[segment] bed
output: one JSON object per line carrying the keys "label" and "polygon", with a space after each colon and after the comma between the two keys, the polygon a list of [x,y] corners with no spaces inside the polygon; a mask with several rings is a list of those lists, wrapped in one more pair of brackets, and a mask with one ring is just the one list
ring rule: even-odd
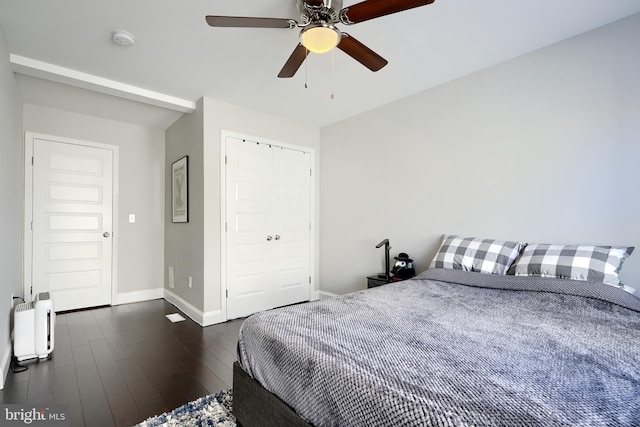
{"label": "bed", "polygon": [[234,369],[234,412],[240,425],[388,426],[393,425],[447,426],[480,426],[640,426],[640,299],[617,287],[597,282],[541,277],[489,274],[433,267],[416,278],[325,300],[276,309],[251,316],[242,324],[238,344],[238,362]]}

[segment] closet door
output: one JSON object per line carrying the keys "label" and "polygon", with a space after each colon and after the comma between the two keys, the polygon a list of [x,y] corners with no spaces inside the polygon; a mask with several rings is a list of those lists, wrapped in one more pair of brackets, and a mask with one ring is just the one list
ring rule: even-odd
{"label": "closet door", "polygon": [[310,174],[311,166],[309,153],[274,146],[274,188],[276,192],[276,202],[274,206],[274,215],[276,229],[275,242],[271,249],[274,253],[277,285],[274,290],[278,307],[310,299],[310,235],[311,231],[310,222]]}
{"label": "closet door", "polygon": [[260,311],[310,299],[310,155],[304,152],[262,143],[226,137],[226,241],[227,315],[229,319],[245,316]]}

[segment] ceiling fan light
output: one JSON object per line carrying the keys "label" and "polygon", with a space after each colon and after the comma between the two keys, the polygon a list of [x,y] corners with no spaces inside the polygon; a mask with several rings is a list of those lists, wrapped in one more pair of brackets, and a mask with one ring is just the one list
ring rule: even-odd
{"label": "ceiling fan light", "polygon": [[341,38],[341,33],[333,25],[327,24],[319,24],[317,25],[308,27],[302,30],[300,37],[301,44],[309,51],[315,53],[325,53],[337,46]]}

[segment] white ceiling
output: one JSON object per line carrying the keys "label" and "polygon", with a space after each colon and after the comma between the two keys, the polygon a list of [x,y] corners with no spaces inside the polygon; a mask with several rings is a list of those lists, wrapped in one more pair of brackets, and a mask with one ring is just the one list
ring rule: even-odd
{"label": "white ceiling", "polygon": [[[640,0],[543,0],[529,1],[503,0],[437,0],[430,5],[350,26],[339,26],[389,61],[389,65],[374,74],[339,50],[333,54],[311,55],[293,79],[280,79],[276,76],[297,44],[298,30],[233,28],[211,28],[205,22],[206,14],[300,19],[294,0],[54,0],[0,0],[0,21],[9,50],[12,54],[191,101],[207,96],[284,117],[322,126],[344,119],[636,13],[640,13]],[[95,96],[83,88],[65,92],[60,83],[47,83],[32,77],[19,77],[19,83],[26,102],[150,125],[167,126],[180,114],[154,106],[139,106],[136,102],[116,100],[106,95]],[[124,29],[137,37],[135,46],[128,48],[118,47],[111,39],[112,30]],[[128,108],[113,108],[119,101]],[[358,2],[344,0],[344,7]]]}

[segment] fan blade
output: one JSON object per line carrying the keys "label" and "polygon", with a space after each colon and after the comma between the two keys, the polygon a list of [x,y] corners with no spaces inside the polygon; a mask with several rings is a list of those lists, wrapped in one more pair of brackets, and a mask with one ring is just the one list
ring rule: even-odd
{"label": "fan blade", "polygon": [[340,18],[343,24],[353,24],[391,14],[410,9],[430,4],[436,0],[367,0],[346,8],[343,8],[340,13]]}
{"label": "fan blade", "polygon": [[298,44],[278,75],[279,78],[288,78],[293,77],[306,58],[307,56],[307,50],[302,44]]}
{"label": "fan blade", "polygon": [[388,61],[383,58],[363,44],[348,34],[346,33],[342,33],[342,37],[340,43],[336,46],[350,56],[372,71],[377,71],[387,65]]}
{"label": "fan blade", "polygon": [[219,16],[206,16],[206,20],[209,25],[213,27],[241,27],[264,28],[282,28],[287,29],[296,27],[298,23],[292,19],[271,18],[251,17]]}

